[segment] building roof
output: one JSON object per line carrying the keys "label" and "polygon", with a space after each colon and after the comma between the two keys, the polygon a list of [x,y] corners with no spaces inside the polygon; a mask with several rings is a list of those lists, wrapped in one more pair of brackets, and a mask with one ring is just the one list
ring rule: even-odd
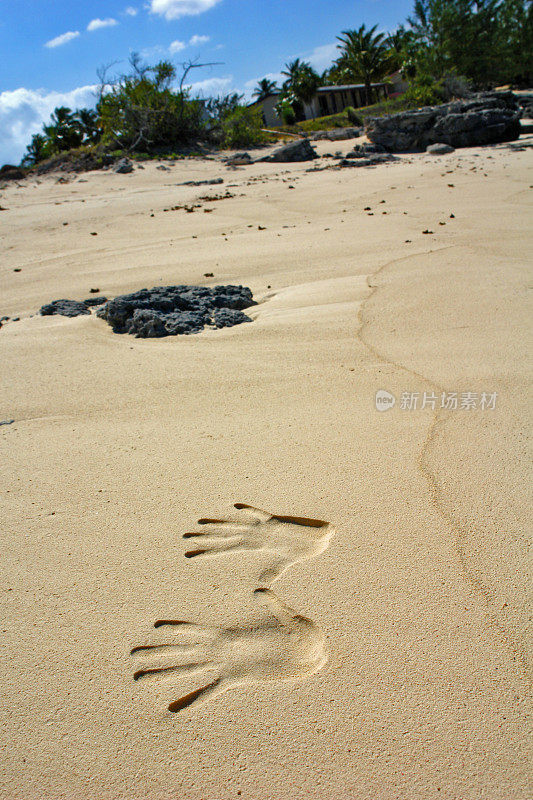
{"label": "building roof", "polygon": [[[358,90],[365,89],[365,84],[349,84],[347,85],[334,85],[318,87],[317,90],[318,93],[353,90]],[[257,98],[248,103],[248,107],[259,104],[272,97],[276,97],[280,96],[281,92],[277,91],[269,93],[266,97],[261,98],[261,100],[257,99]],[[375,88],[389,85],[391,85],[385,82],[381,82],[377,83],[372,83],[371,86]]]}
{"label": "building roof", "polygon": [[[349,84],[347,85],[335,85],[318,87],[317,92],[342,91],[358,89],[364,89],[366,84]],[[374,87],[378,87],[388,85],[381,81],[380,83],[372,83],[371,86]]]}
{"label": "building roof", "polygon": [[248,107],[259,104],[272,97],[276,97],[280,95],[282,93],[278,92],[272,92],[260,99],[256,98],[247,104]]}

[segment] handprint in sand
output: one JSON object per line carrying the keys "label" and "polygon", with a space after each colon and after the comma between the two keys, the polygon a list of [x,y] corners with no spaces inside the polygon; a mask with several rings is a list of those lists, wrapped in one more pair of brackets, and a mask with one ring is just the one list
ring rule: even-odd
{"label": "handprint in sand", "polygon": [[327,661],[323,636],[315,624],[280,601],[271,589],[257,589],[253,596],[272,613],[260,622],[249,626],[228,627],[208,626],[176,620],[158,620],[153,627],[168,630],[168,643],[141,646],[133,649],[131,655],[142,659],[143,665],[134,674],[134,680],[152,680],[168,677],[172,678],[211,671],[216,675],[210,682],[170,703],[169,711],[176,712],[193,705],[198,705],[216,697],[230,688],[240,685],[266,681],[296,681],[317,672]]}
{"label": "handprint in sand", "polygon": [[221,519],[199,519],[198,524],[206,527],[206,532],[187,532],[182,537],[190,540],[195,547],[184,554],[188,558],[215,556],[220,554],[250,551],[272,554],[272,562],[261,573],[258,580],[263,585],[269,585],[285,571],[293,563],[307,559],[322,553],[327,547],[334,532],[334,527],[325,521],[307,518],[275,515],[242,503],[236,503],[235,508],[240,512],[231,518]]}

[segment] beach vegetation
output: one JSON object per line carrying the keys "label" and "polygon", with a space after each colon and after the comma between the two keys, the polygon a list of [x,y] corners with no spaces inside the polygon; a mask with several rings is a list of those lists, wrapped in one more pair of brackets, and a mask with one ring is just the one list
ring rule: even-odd
{"label": "beach vegetation", "polygon": [[501,83],[529,83],[532,77],[533,55],[533,6],[529,0],[416,0],[412,13],[408,20],[412,34],[412,40],[409,45],[409,59],[411,70],[415,73],[429,74],[436,79],[442,78],[446,73],[453,72],[468,78],[477,89],[489,88]]}
{"label": "beach vegetation", "polygon": [[204,104],[199,100],[190,98],[190,90],[183,85],[188,71],[184,70],[178,88],[172,87],[177,77],[176,67],[169,61],[162,61],[152,67],[144,65],[137,54],[133,54],[130,59],[131,72],[118,77],[102,92],[97,105],[97,111],[101,125],[103,141],[111,146],[129,151],[146,150],[162,147],[172,147],[198,136],[203,129],[204,115]]}
{"label": "beach vegetation", "polygon": [[357,29],[345,30],[337,38],[340,43],[337,47],[341,51],[336,63],[340,82],[348,84],[361,82],[365,85],[366,105],[372,104],[372,83],[379,82],[390,73],[395,65],[395,59],[387,41],[387,36],[384,32],[377,33],[377,25],[367,29],[364,24]]}
{"label": "beach vegetation", "polygon": [[244,95],[236,93],[230,93],[225,95],[209,98],[205,103],[205,109],[209,117],[209,122],[211,126],[216,126],[217,123],[222,123],[225,118],[236,111],[243,103]]}
{"label": "beach vegetation", "polygon": [[265,77],[259,81],[254,90],[252,96],[257,100],[255,101],[260,102],[264,100],[272,94],[278,91],[277,83],[276,82]]}
{"label": "beach vegetation", "polygon": [[344,113],[345,113],[349,121],[353,125],[363,126],[363,120],[361,116],[357,112],[353,106],[349,106],[344,109]]}
{"label": "beach vegetation", "polygon": [[281,73],[286,78],[282,85],[280,96],[279,112],[284,120],[292,115],[287,106],[291,107],[296,119],[304,118],[304,105],[310,103],[321,83],[321,78],[310,64],[298,58],[286,64]]}
{"label": "beach vegetation", "polygon": [[262,129],[263,125],[262,112],[260,108],[254,107],[239,106],[225,117],[222,123],[223,137],[223,145],[230,148],[253,146],[263,144],[268,139]]}

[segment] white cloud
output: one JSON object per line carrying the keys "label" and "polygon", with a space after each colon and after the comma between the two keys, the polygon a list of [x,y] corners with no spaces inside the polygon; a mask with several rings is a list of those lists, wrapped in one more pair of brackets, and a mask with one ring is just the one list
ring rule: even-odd
{"label": "white cloud", "polygon": [[104,18],[106,19],[95,18],[89,23],[86,30],[91,32],[103,28],[116,26],[118,23],[116,19],[112,18]]}
{"label": "white cloud", "polygon": [[200,45],[204,44],[210,41],[210,37],[205,35],[193,35],[189,41],[189,45],[194,47]]}
{"label": "white cloud", "polygon": [[212,78],[190,84],[188,87],[193,95],[207,96],[207,97],[224,93],[228,93],[230,87],[233,83],[233,76],[228,76],[221,78]]}
{"label": "white cloud", "polygon": [[62,45],[67,43],[72,40],[78,38],[80,35],[79,31],[70,31],[58,36],[51,40],[45,43],[44,47],[50,48],[54,48]]}
{"label": "white cloud", "polygon": [[170,54],[175,54],[185,49],[189,46],[195,46],[200,45],[206,43],[211,40],[209,36],[193,35],[187,43],[182,41],[178,40],[173,41],[169,46],[168,50]]}
{"label": "white cloud", "polygon": [[187,47],[186,43],[182,41],[176,40],[170,44],[169,48],[168,48],[170,53],[173,54],[177,53],[181,51]]}
{"label": "white cloud", "polygon": [[150,60],[157,57],[165,57],[167,54],[167,49],[161,45],[156,45],[151,47],[145,48],[139,52],[141,56],[144,60]]}
{"label": "white cloud", "polygon": [[333,61],[339,56],[339,52],[335,43],[315,47],[314,50],[309,53],[304,54],[305,60],[309,62],[319,73],[330,67]]}
{"label": "white cloud", "polygon": [[201,14],[209,10],[222,1],[220,0],[150,0],[150,11],[155,14],[162,16],[169,21],[178,19],[184,16],[189,16]]}
{"label": "white cloud", "polygon": [[63,105],[73,109],[95,106],[97,86],[83,86],[68,92],[47,92],[43,90],[31,90],[23,88],[0,93],[0,163],[18,163],[22,157],[34,133],[40,132],[43,124],[48,122],[51,114],[55,107]]}
{"label": "white cloud", "polygon": [[133,17],[137,15],[139,10],[131,6],[130,6],[125,9],[124,14]]}

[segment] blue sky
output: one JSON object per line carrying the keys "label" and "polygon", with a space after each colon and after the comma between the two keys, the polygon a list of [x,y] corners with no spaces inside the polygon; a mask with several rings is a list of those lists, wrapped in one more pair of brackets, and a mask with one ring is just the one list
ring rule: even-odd
{"label": "blue sky", "polygon": [[150,63],[169,57],[176,64],[198,57],[203,62],[223,62],[218,65],[192,71],[191,78],[194,93],[206,96],[238,91],[249,95],[257,80],[268,74],[276,77],[285,62],[298,56],[311,61],[318,70],[325,69],[335,56],[335,36],[345,29],[378,24],[380,29],[392,30],[412,12],[413,0],[222,0],[123,0],[89,0],[83,3],[71,0],[0,0],[0,50],[2,57],[0,76],[0,163],[19,161],[32,134],[38,130],[56,105],[83,106],[92,104],[97,67],[117,61],[114,71],[126,70],[129,53],[137,50]]}

